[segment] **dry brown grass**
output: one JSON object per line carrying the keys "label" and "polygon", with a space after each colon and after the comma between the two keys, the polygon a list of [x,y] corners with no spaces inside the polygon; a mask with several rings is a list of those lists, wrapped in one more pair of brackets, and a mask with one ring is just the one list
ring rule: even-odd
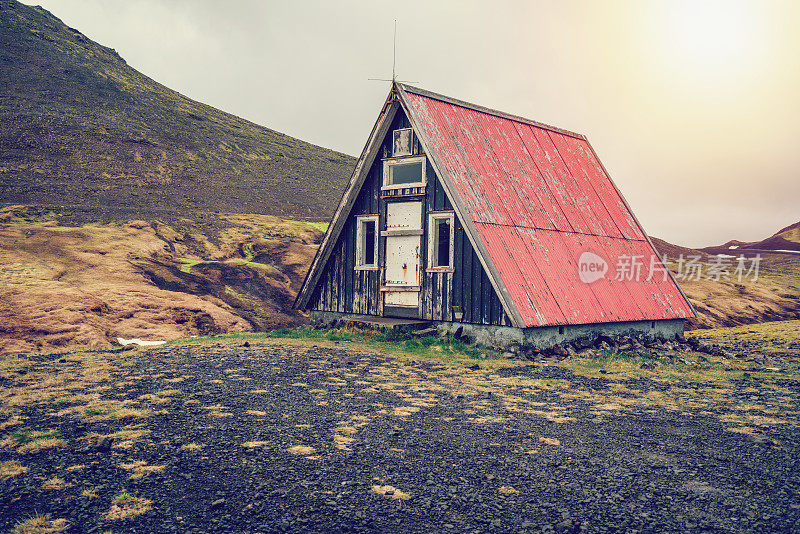
{"label": "dry brown grass", "polygon": [[0,424],[0,430],[4,430],[4,429],[16,426],[23,424],[23,422],[19,415],[12,415],[5,421]]}
{"label": "dry brown grass", "polygon": [[64,518],[51,520],[49,514],[45,515],[38,514],[24,521],[17,522],[10,534],[54,534],[66,531],[70,523]]}
{"label": "dry brown grass", "polygon": [[158,405],[170,403],[172,399],[167,397],[161,397],[155,394],[144,394],[140,396],[139,395],[138,399],[144,402],[151,404]]}
{"label": "dry brown grass", "polygon": [[421,409],[416,406],[403,406],[401,407],[395,407],[393,411],[393,415],[400,417],[407,417],[419,411]]}
{"label": "dry brown grass", "polygon": [[129,479],[138,479],[153,473],[161,472],[165,469],[165,465],[147,465],[146,461],[139,460],[132,462],[119,464],[119,467],[130,472]]}
{"label": "dry brown grass", "polygon": [[49,479],[43,483],[42,488],[46,489],[61,490],[65,489],[72,486],[73,484],[65,482],[64,480],[58,477],[54,477]]}
{"label": "dry brown grass", "polygon": [[150,510],[152,502],[150,500],[134,496],[126,492],[124,492],[115,498],[111,506],[104,516],[107,519],[112,521],[126,519],[140,515]]}
{"label": "dry brown grass", "polygon": [[307,456],[312,454],[315,452],[315,448],[308,446],[298,445],[287,448],[288,452],[294,455],[298,455]]}
{"label": "dry brown grass", "polygon": [[250,442],[246,442],[242,443],[242,446],[248,448],[254,448],[261,447],[269,443],[266,441],[248,441]]}
{"label": "dry brown grass", "polygon": [[17,461],[12,460],[8,461],[0,462],[0,480],[4,480],[18,476],[23,474],[28,471],[28,467],[23,466]]}
{"label": "dry brown grass", "polygon": [[371,489],[376,494],[384,496],[393,500],[404,501],[410,499],[410,495],[392,486],[388,485],[381,486],[379,485],[374,485]]}
{"label": "dry brown grass", "polygon": [[181,449],[189,451],[194,452],[198,451],[202,449],[203,445],[196,443],[189,443],[181,446]]}
{"label": "dry brown grass", "polygon": [[22,454],[39,452],[43,450],[58,448],[62,448],[67,445],[66,441],[60,438],[54,437],[48,437],[46,438],[41,438],[35,439],[23,445],[17,449],[18,453]]}

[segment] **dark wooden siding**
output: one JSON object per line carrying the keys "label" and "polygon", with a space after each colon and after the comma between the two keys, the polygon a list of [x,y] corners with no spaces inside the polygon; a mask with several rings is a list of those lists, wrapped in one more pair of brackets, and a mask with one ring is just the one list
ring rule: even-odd
{"label": "dark wooden siding", "polygon": [[[381,271],[355,270],[356,215],[379,214],[379,229],[384,229],[387,202],[424,200],[424,215],[421,251],[422,317],[427,320],[455,321],[454,308],[464,310],[461,322],[500,325],[509,325],[510,321],[502,309],[502,305],[464,231],[460,221],[454,220],[454,272],[427,272],[427,213],[433,211],[450,211],[452,207],[431,165],[427,164],[427,187],[380,191],[383,180],[383,160],[379,157],[373,163],[367,178],[319,280],[309,303],[309,309],[368,315],[382,315],[383,309],[380,291]],[[401,109],[397,114],[379,152],[382,157],[391,156],[392,130],[411,126]],[[379,236],[378,265],[383,266],[385,251],[385,237]],[[414,154],[423,153],[415,139]]]}

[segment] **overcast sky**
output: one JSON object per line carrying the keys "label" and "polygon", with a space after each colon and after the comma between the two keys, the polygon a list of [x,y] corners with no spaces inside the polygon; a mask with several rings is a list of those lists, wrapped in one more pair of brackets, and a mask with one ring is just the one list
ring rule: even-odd
{"label": "overcast sky", "polygon": [[586,134],[648,233],[690,247],[719,244],[730,239],[759,240],[800,219],[800,2],[755,0],[630,2],[570,1],[404,1],[114,0],[40,0],[36,3],[93,39],[116,50],[136,69],[185,95],[292,136],[353,155],[359,155],[390,86],[367,78],[391,78],[393,22],[398,21],[397,68],[399,78],[424,88]]}

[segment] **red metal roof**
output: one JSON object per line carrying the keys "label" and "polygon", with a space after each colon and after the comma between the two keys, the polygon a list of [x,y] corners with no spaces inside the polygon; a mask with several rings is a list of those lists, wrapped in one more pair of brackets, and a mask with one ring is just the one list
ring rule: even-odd
{"label": "red metal roof", "polygon": [[[470,220],[524,325],[528,326],[684,318],[693,317],[692,309],[671,276],[656,273],[647,280],[652,256],[656,256],[657,266],[663,266],[649,241],[585,138],[569,132],[402,85],[402,100],[439,171],[455,192],[465,213],[460,215]],[[583,252],[591,252],[603,258],[609,268],[605,276],[589,284],[579,279],[578,264]],[[634,257],[642,262],[640,277],[633,279],[634,273],[624,271],[617,280],[617,262]]]}

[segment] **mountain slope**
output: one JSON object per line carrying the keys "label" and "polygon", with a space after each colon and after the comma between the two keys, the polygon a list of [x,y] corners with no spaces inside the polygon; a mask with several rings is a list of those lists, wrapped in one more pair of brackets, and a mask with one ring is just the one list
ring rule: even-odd
{"label": "mountain slope", "polygon": [[300,141],[190,99],[158,83],[127,65],[114,50],[101,46],[41,8],[26,6],[14,0],[1,0],[0,5],[0,157],[0,204],[77,205],[90,217],[100,211],[123,214],[171,211],[214,211],[269,214],[278,216],[326,220],[335,208],[330,201],[331,192],[341,191],[355,161],[352,157]]}
{"label": "mountain slope", "polygon": [[[735,326],[770,321],[794,319],[800,318],[800,255],[780,253],[744,248],[715,250],[711,249],[696,250],[674,245],[656,238],[651,238],[659,254],[666,257],[670,268],[676,276],[678,282],[697,313],[697,317],[687,322],[688,328],[710,328],[724,326]],[[743,254],[747,258],[745,265],[750,268],[756,253],[760,255],[758,276],[748,275],[739,280],[735,273],[737,260],[730,257]],[[678,268],[678,260],[681,256],[687,260],[696,256],[701,265],[701,276],[681,277]],[[730,262],[727,266],[728,276],[717,279],[710,274],[717,253],[723,254]],[[777,235],[790,229],[781,230]]]}
{"label": "mountain slope", "polygon": [[702,250],[708,253],[715,254],[721,253],[734,255],[738,253],[745,252],[749,253],[774,251],[779,252],[800,253],[800,221],[780,230],[773,235],[763,240],[755,242],[745,242],[734,240],[728,242],[722,245],[703,248]]}

